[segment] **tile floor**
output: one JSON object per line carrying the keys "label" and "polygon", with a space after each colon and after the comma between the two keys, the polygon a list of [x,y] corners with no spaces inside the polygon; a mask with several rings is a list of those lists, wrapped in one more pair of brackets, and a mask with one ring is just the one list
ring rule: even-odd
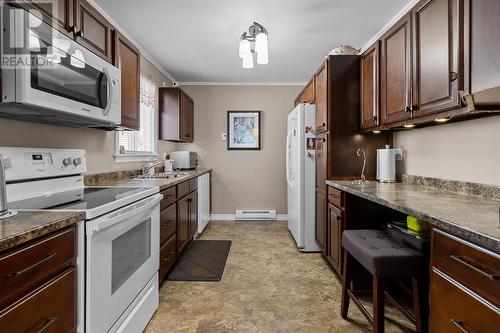
{"label": "tile floor", "polygon": [[[341,284],[319,253],[306,254],[298,252],[285,222],[217,222],[211,221],[202,235],[200,239],[227,239],[233,241],[223,277],[222,282],[179,282],[165,281],[160,291],[160,303],[159,308],[146,329],[146,333],[217,332],[261,332],[265,333],[282,332],[320,333],[325,332],[371,332],[371,327],[356,307],[351,303],[348,322],[340,317]],[[386,312],[386,332],[414,332],[413,326],[396,311],[390,308]]]}

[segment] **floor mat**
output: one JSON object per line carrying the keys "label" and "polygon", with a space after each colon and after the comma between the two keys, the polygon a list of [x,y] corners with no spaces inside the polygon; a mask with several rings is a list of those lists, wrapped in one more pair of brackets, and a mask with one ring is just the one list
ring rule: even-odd
{"label": "floor mat", "polygon": [[195,240],[185,251],[179,259],[174,267],[168,276],[168,280],[175,281],[220,281],[224,271],[225,265],[231,246],[231,241],[227,240]]}

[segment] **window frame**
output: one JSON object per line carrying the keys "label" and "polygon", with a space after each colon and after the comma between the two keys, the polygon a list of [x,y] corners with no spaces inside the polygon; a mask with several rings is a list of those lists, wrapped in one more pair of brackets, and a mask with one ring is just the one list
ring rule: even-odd
{"label": "window frame", "polygon": [[[152,142],[153,151],[129,151],[122,154],[120,153],[119,136],[119,131],[114,130],[114,141],[115,149],[113,155],[116,163],[140,162],[158,158],[158,125],[159,119],[158,104],[157,95],[155,97],[155,104],[153,107],[153,129],[152,133],[153,137],[151,138]],[[159,86],[157,82],[147,74],[141,72],[141,76],[155,83],[155,89],[158,90]],[[140,110],[142,107],[142,102],[140,102]],[[159,92],[156,90],[156,94]]]}

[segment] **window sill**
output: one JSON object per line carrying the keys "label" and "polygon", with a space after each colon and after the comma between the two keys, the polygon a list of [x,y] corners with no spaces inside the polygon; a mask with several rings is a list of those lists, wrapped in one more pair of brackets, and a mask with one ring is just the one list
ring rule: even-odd
{"label": "window sill", "polygon": [[139,162],[149,161],[149,160],[153,159],[158,158],[158,154],[156,154],[144,152],[145,153],[134,153],[118,154],[114,154],[115,162],[118,163]]}

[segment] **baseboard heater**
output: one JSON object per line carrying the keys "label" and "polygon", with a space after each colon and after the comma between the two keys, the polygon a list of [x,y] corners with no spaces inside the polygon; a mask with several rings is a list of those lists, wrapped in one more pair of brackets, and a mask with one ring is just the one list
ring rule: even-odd
{"label": "baseboard heater", "polygon": [[276,218],[276,210],[236,210],[236,220],[275,220]]}

